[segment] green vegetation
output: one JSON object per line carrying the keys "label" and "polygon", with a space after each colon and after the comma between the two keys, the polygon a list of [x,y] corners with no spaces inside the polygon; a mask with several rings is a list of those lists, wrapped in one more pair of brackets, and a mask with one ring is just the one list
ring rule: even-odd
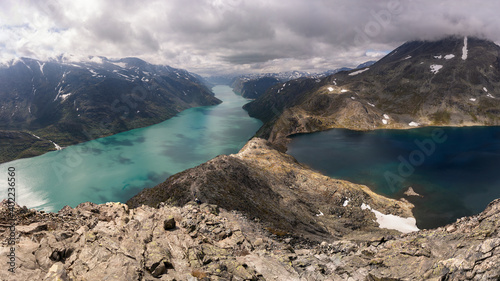
{"label": "green vegetation", "polygon": [[446,110],[441,110],[443,111],[438,111],[431,115],[431,118],[432,122],[436,125],[444,125],[449,124],[451,119],[450,117],[450,113]]}
{"label": "green vegetation", "polygon": [[50,142],[46,140],[41,140],[34,137],[29,134],[24,132],[6,131],[0,131],[0,163],[8,162],[17,159],[37,156],[50,151],[55,150],[54,145]]}

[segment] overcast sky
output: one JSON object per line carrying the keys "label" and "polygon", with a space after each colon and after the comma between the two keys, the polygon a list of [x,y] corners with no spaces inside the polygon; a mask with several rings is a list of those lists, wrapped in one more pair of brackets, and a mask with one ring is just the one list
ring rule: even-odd
{"label": "overcast sky", "polygon": [[500,1],[494,0],[304,0],[165,0],[158,1],[117,0],[0,0],[0,60],[5,61],[16,56],[46,59],[63,54],[76,58],[92,56],[105,56],[111,58],[134,56],[156,64],[166,64],[204,75],[212,73],[241,73],[298,70],[317,72],[344,66],[351,67],[369,60],[376,60],[405,41],[417,39],[434,39],[448,35],[476,35],[500,42]]}

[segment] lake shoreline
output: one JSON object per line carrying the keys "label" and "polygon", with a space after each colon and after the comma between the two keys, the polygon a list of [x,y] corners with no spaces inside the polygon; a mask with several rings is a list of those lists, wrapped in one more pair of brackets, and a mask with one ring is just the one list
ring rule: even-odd
{"label": "lake shoreline", "polygon": [[[497,176],[490,166],[494,165],[496,156],[500,150],[496,149],[498,138],[495,134],[500,134],[500,126],[437,127],[430,126],[408,130],[390,130],[357,131],[343,128],[339,130],[329,130],[307,134],[297,134],[291,137],[287,153],[295,158],[301,163],[330,177],[365,185],[377,193],[395,199],[404,198],[412,203],[416,204],[415,215],[422,224],[422,219],[429,221],[426,225],[434,224],[432,228],[448,223],[457,218],[478,213],[492,200],[500,197],[500,193],[488,185],[488,179],[494,180]],[[449,139],[441,143],[430,144],[430,134],[435,130],[443,130]],[[471,193],[471,200],[462,199],[459,194],[454,194],[454,189],[461,194],[470,194],[468,186],[479,192],[486,192],[488,195],[481,196],[477,193]],[[409,187],[413,187],[415,191],[425,197],[408,197],[403,194]],[[489,146],[481,147],[481,143],[475,139],[489,138]],[[328,159],[325,154],[335,159],[343,159],[341,164],[333,162],[327,165]],[[432,151],[418,148],[418,143],[425,143]],[[438,211],[440,200],[444,201],[442,206],[448,206],[446,210]],[[436,220],[425,218],[428,212],[436,215]],[[383,159],[377,160],[369,158],[381,154],[386,155]],[[328,150],[328,147],[335,147],[335,142],[340,143],[335,151]],[[321,133],[332,136],[329,142],[326,137],[320,137]],[[398,184],[389,191],[391,180]],[[348,169],[361,169],[356,175]],[[371,148],[362,147],[368,143],[373,143]],[[311,143],[315,143],[315,147],[306,147]],[[404,174],[405,170],[411,171],[410,175]],[[332,141],[333,135],[339,138]],[[427,176],[419,175],[423,171]],[[458,214],[464,210],[463,216]],[[448,215],[449,211],[456,215]],[[298,147],[298,141],[303,144]],[[442,192],[443,186],[448,186]],[[469,168],[466,163],[471,163]]]}
{"label": "lake shoreline", "polygon": [[57,211],[66,205],[73,207],[83,202],[103,203],[108,202],[124,202],[144,188],[153,187],[172,175],[203,163],[221,154],[229,154],[238,152],[252,136],[262,124],[259,120],[251,118],[241,107],[249,101],[237,95],[227,86],[215,86],[214,91],[224,102],[214,106],[204,106],[191,108],[181,112],[176,116],[158,124],[142,128],[138,128],[71,146],[59,151],[53,151],[36,157],[20,159],[0,164],[0,167],[15,166],[17,170],[22,171],[19,178],[19,204],[46,211]]}

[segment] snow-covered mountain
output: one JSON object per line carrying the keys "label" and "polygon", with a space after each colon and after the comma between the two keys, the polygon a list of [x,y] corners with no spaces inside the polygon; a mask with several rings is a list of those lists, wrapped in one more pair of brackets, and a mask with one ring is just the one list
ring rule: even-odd
{"label": "snow-covered mountain", "polygon": [[153,65],[137,58],[125,58],[113,60],[102,57],[92,57],[84,61],[73,61],[62,58],[47,61],[43,61],[27,58],[19,58],[0,65],[0,130],[17,131],[30,131],[44,139],[49,139],[63,146],[161,122],[190,107],[221,103],[203,83],[198,76],[185,70],[163,65]]}
{"label": "snow-covered mountain", "polygon": [[[279,83],[284,83],[293,80],[303,78],[320,79],[339,72],[352,70],[352,68],[343,67],[340,68],[319,73],[315,73],[296,71],[274,73],[256,74],[242,75],[231,79],[232,83],[231,84],[235,92],[242,94],[243,97],[255,99],[262,95],[272,86]],[[375,61],[368,61],[353,69],[357,69],[369,66],[375,63]]]}

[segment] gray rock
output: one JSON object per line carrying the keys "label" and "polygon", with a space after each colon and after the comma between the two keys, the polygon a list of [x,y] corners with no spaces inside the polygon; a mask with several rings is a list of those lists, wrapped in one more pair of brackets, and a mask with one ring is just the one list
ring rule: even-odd
{"label": "gray rock", "polygon": [[176,223],[175,219],[171,216],[168,217],[168,218],[164,220],[163,226],[165,230],[170,230],[175,229],[176,225]]}

